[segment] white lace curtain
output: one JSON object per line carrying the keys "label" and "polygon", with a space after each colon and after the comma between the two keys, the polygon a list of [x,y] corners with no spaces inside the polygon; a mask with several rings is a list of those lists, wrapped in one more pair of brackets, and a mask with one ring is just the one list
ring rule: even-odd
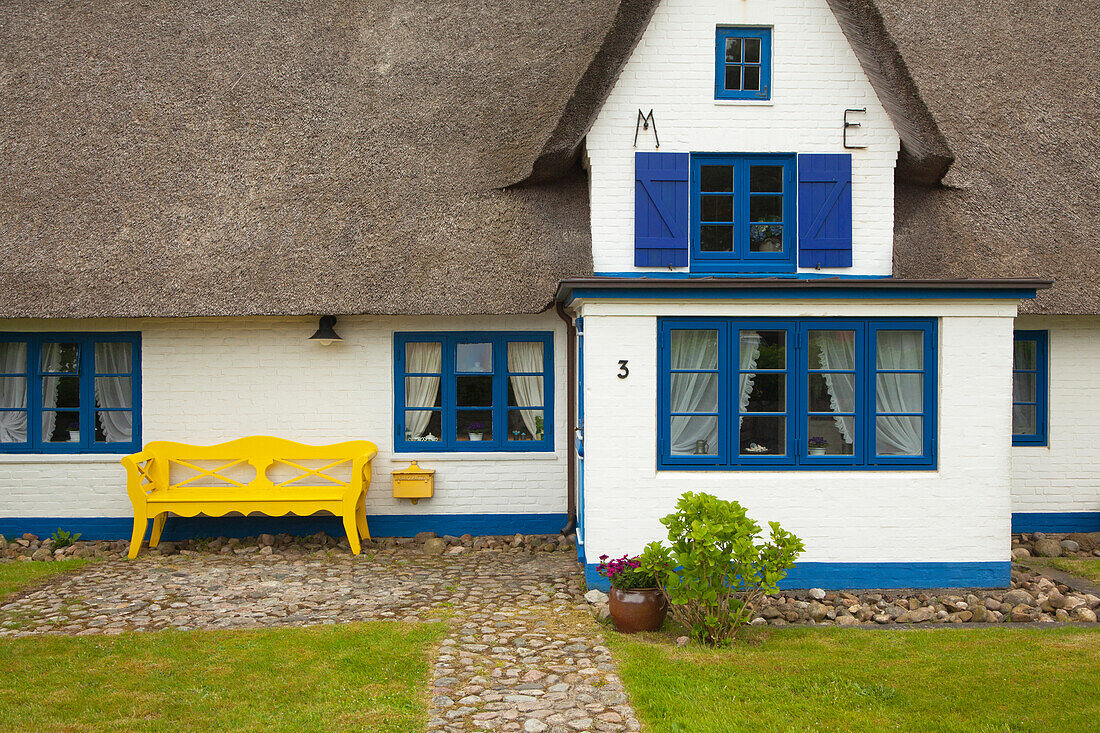
{"label": "white lace curtain", "polygon": [[[105,408],[125,408],[125,410],[100,411],[98,414],[107,442],[128,442],[132,440],[132,383],[130,377],[95,377],[95,395],[97,406]],[[95,371],[101,373],[131,374],[132,370],[132,349],[130,344],[103,342],[95,344]]]}
{"label": "white lace curtain", "polygon": [[[27,441],[27,415],[26,411],[27,385],[25,377],[0,377],[0,408],[12,408],[19,411],[0,411],[0,443],[23,443]],[[25,374],[27,366],[26,343],[0,343],[0,373],[15,374]]]}
{"label": "white lace curtain", "polygon": [[[46,343],[41,345],[41,368],[43,372],[55,372],[59,370],[62,344],[58,343]],[[43,408],[53,408],[57,406],[58,393],[62,379],[55,377],[45,377],[43,388]],[[46,410],[42,412],[43,425],[42,442],[51,441],[56,425],[57,411]]]}
{"label": "white lace curtain", "polygon": [[[876,452],[880,455],[919,455],[923,453],[923,421],[921,417],[885,414],[880,413],[921,413],[923,409],[923,379],[920,373],[886,373],[877,374],[876,384],[877,416],[877,441]],[[923,364],[923,333],[914,331],[882,331],[878,333],[877,356],[877,369],[920,369]]]}
{"label": "white lace curtain", "polygon": [[[854,369],[855,361],[855,342],[854,333],[850,331],[814,331],[814,338],[818,344],[820,362],[823,369]],[[824,374],[824,379],[830,398],[832,412],[854,412],[855,392],[854,374]],[[854,443],[854,418],[846,416],[835,416],[834,421],[844,441],[849,444]]]}
{"label": "white lace curtain", "polygon": [[[670,412],[716,412],[718,401],[718,374],[703,372],[683,372],[673,374],[670,395]],[[671,341],[671,362],[674,369],[714,369],[717,364],[717,332],[704,330],[683,330],[674,332]],[[670,426],[671,452],[675,454],[693,454],[699,441],[705,441],[709,453],[716,454],[718,435],[717,419],[709,416],[672,416]],[[754,331],[741,331],[739,348],[739,368],[744,371],[754,369],[760,352],[760,335]],[[753,383],[752,375],[741,373],[739,380],[739,403],[741,412],[746,408]]]}
{"label": "white lace curtain", "polygon": [[[408,343],[406,347],[406,373],[441,373],[441,363],[442,351],[439,343]],[[440,377],[413,377],[406,379],[405,392],[405,402],[407,407],[435,407],[439,393]],[[412,439],[418,439],[423,437],[434,412],[425,410],[406,412],[406,429]]]}
{"label": "white lace curtain", "polygon": [[[543,370],[543,344],[538,342],[514,342],[508,344],[508,372],[537,372],[541,374]],[[509,379],[518,407],[542,407],[544,396],[543,377],[528,375],[510,375]],[[541,413],[540,409],[518,411],[527,430],[533,438],[538,438],[536,419]]]}

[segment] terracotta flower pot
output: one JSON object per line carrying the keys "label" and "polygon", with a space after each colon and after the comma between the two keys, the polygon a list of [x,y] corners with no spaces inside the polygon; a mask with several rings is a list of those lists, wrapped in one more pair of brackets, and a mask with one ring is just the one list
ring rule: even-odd
{"label": "terracotta flower pot", "polygon": [[609,597],[609,611],[617,629],[624,633],[634,633],[642,631],[656,631],[660,629],[667,614],[667,602],[662,592],[658,589],[643,589],[621,590],[612,588]]}

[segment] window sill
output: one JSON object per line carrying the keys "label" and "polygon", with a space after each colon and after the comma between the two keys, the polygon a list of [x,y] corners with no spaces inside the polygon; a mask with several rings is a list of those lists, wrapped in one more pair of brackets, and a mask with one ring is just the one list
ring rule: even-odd
{"label": "window sill", "polygon": [[750,100],[720,99],[714,99],[714,106],[744,106],[767,107],[775,106],[773,100]]}
{"label": "window sill", "polygon": [[124,454],[119,453],[105,454],[76,454],[54,453],[0,453],[0,464],[25,464],[48,463],[55,464],[112,463],[119,464]]}
{"label": "window sill", "polygon": [[515,451],[449,451],[427,452],[405,452],[395,451],[392,455],[392,460],[426,462],[466,461],[477,460],[510,461],[525,461],[529,460],[556,461],[562,457],[555,451],[533,451],[529,452]]}
{"label": "window sill", "polygon": [[679,480],[704,479],[708,476],[715,480],[728,479],[734,476],[741,478],[755,475],[759,478],[775,473],[796,474],[825,473],[847,472],[853,474],[886,476],[891,474],[920,472],[927,473],[938,473],[938,466],[908,466],[900,465],[867,467],[839,465],[817,466],[763,466],[743,468],[717,467],[699,467],[694,469],[682,467],[658,467],[655,472],[656,477]]}

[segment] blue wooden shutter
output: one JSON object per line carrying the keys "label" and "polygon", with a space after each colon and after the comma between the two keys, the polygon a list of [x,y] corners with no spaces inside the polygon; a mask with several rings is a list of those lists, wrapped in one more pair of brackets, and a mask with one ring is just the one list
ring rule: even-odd
{"label": "blue wooden shutter", "polygon": [[636,157],[635,217],[635,266],[663,266],[684,267],[688,266],[689,226],[689,155],[685,153],[649,153],[637,152]]}
{"label": "blue wooden shutter", "polygon": [[798,159],[798,203],[799,267],[852,267],[852,221],[851,154],[799,154]]}

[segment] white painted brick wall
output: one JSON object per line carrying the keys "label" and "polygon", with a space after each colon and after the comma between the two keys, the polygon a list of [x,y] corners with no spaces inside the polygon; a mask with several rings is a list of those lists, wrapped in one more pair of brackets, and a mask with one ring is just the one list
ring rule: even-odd
{"label": "white painted brick wall", "polygon": [[[653,111],[662,152],[748,152],[853,153],[853,267],[825,271],[845,274],[890,275],[892,257],[894,170],[900,142],[895,131],[825,0],[663,0],[585,140],[591,176],[591,207],[594,265],[597,272],[643,271],[633,267],[634,151],[654,151],[653,131],[640,131],[637,148],[632,147],[638,110]],[[717,25],[773,26],[772,100],[768,103],[714,100],[714,44]],[[845,151],[841,135],[844,109],[867,107],[866,115],[852,115],[863,126],[850,132],[850,142],[868,145],[866,149]]]}
{"label": "white painted brick wall", "polygon": [[[588,557],[640,551],[647,542],[667,536],[658,519],[672,511],[681,492],[704,491],[741,502],[758,522],[778,521],[805,541],[804,561],[838,562],[1007,561],[1010,526],[1010,420],[1008,408],[990,409],[990,405],[1006,405],[1010,395],[1011,335],[1016,306],[1002,302],[761,302],[602,302],[584,304],[585,356],[585,544]],[[939,467],[933,471],[656,471],[657,316],[794,316],[798,317],[861,316],[939,317]],[[619,359],[630,360],[630,378],[616,379]]]}
{"label": "white painted brick wall", "polygon": [[[207,444],[255,434],[270,434],[310,443],[328,443],[351,439],[368,439],[379,445],[367,507],[368,514],[557,513],[566,512],[566,340],[564,324],[550,312],[536,316],[445,318],[409,317],[341,317],[336,329],[344,341],[326,348],[307,339],[316,328],[316,319],[295,318],[37,322],[0,320],[0,331],[68,330],[73,331],[142,331],[143,442],[161,439]],[[432,454],[393,454],[393,335],[394,331],[523,330],[555,332],[555,453]],[[132,514],[117,456],[26,456],[0,455],[0,516],[123,517]],[[415,505],[392,497],[390,470],[406,467],[413,457],[436,472],[436,495]]]}
{"label": "white painted brick wall", "polygon": [[1084,316],[1062,316],[1052,317],[1022,316],[1016,320],[1016,328],[1049,330],[1049,446],[1017,446],[1012,448],[1012,497],[1014,512],[1100,512],[1100,318]]}

